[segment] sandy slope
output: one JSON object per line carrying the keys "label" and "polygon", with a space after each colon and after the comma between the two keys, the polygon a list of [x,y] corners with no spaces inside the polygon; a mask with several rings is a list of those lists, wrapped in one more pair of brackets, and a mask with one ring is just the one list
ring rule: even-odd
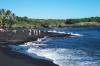
{"label": "sandy slope", "polygon": [[0,52],[0,66],[39,66],[31,63],[29,63],[24,60],[20,58],[19,60],[19,58],[15,58],[8,55],[1,51]]}
{"label": "sandy slope", "polygon": [[43,60],[36,59],[26,55],[15,52],[10,51],[10,49],[9,48],[1,47],[0,48],[0,66],[59,66],[51,62]]}

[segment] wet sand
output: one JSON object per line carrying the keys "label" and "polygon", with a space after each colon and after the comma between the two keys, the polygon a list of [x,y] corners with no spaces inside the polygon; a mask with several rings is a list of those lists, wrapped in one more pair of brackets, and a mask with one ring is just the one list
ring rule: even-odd
{"label": "wet sand", "polygon": [[0,66],[59,66],[50,61],[42,60],[30,57],[30,56],[20,53],[11,51],[9,48],[5,47],[0,47]]}

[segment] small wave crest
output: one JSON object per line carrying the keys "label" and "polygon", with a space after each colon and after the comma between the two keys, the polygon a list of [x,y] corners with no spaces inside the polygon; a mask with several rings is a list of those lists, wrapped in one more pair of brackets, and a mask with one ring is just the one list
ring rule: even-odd
{"label": "small wave crest", "polygon": [[67,33],[63,31],[62,31],[50,30],[51,31],[46,31],[49,32],[60,33]]}
{"label": "small wave crest", "polygon": [[77,36],[82,36],[84,35],[77,33],[70,32],[66,33],[69,34]]}
{"label": "small wave crest", "polygon": [[49,30],[51,31],[47,31],[50,32],[58,33],[65,34],[69,34],[74,35],[70,37],[79,36],[84,36],[82,34],[70,32],[59,31],[53,30]]}

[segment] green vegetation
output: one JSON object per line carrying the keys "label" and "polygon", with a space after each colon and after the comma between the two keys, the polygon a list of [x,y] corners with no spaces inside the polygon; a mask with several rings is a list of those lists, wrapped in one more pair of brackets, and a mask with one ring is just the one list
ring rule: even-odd
{"label": "green vegetation", "polygon": [[11,28],[15,20],[15,16],[14,13],[13,13],[9,10],[1,9],[0,12],[0,27],[2,28],[6,28],[7,27]]}
{"label": "green vegetation", "polygon": [[53,27],[68,27],[83,26],[93,26],[100,25],[100,17],[93,17],[87,18],[73,19],[65,19],[67,20],[63,19],[36,19],[25,17],[27,16],[21,17],[17,16],[9,10],[4,9],[0,9],[0,28],[37,28],[41,27],[39,28],[44,27],[44,28]]}
{"label": "green vegetation", "polygon": [[67,19],[65,22],[66,25],[69,26],[73,26],[71,27],[78,26],[96,26],[100,25],[100,17],[96,17],[98,16],[94,17],[85,18],[75,19]]}

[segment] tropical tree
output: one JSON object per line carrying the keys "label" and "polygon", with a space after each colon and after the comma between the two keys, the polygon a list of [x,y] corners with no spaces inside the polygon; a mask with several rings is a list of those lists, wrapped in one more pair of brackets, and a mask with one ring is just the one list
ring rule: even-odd
{"label": "tropical tree", "polygon": [[9,10],[4,9],[0,9],[0,27],[3,28],[7,28],[5,27],[10,28],[11,28],[13,23],[15,22],[15,14],[13,13]]}

